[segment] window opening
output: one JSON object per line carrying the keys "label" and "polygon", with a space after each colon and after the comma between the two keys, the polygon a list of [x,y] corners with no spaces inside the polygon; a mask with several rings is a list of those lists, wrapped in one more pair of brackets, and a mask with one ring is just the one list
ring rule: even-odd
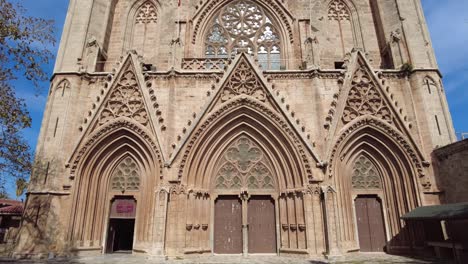
{"label": "window opening", "polygon": [[205,41],[205,56],[209,58],[226,58],[235,55],[241,51],[254,55],[258,60],[263,69],[276,70],[281,70],[281,42],[276,28],[269,17],[261,7],[251,1],[234,1],[219,11],[215,16],[212,27],[208,32]]}

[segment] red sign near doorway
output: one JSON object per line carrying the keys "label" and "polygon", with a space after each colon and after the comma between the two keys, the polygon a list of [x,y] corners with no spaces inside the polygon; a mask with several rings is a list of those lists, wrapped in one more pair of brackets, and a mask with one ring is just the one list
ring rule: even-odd
{"label": "red sign near doorway", "polygon": [[110,218],[119,219],[131,219],[135,218],[136,214],[136,202],[134,199],[128,198],[119,198],[121,199],[116,199],[112,202]]}

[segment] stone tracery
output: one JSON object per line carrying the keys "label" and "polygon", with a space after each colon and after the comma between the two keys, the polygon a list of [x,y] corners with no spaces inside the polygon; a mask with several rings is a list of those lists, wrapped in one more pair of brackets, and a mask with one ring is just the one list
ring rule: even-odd
{"label": "stone tracery", "polygon": [[249,66],[246,61],[242,61],[239,65],[235,70],[230,78],[226,83],[221,97],[221,101],[225,102],[241,94],[246,94],[255,98],[260,101],[265,102],[266,100],[266,95],[262,85],[258,78]]}
{"label": "stone tracery", "polygon": [[331,20],[350,20],[350,13],[348,8],[345,3],[341,0],[334,0],[330,3],[328,11],[328,18]]}
{"label": "stone tracery", "polygon": [[361,155],[355,162],[353,167],[352,178],[352,185],[354,189],[382,189],[382,183],[377,169],[373,163],[365,156]]}
{"label": "stone tracery", "polygon": [[225,7],[216,15],[211,28],[208,32],[205,39],[205,55],[208,57],[228,57],[239,52],[239,50],[244,50],[250,54],[256,55],[262,66],[267,69],[280,69],[281,41],[276,29],[271,20],[262,8],[253,2],[243,0],[233,2]]}
{"label": "stone tracery", "polygon": [[135,74],[132,70],[127,68],[127,69],[121,77],[119,81],[112,91],[99,118],[99,126],[100,126],[118,117],[128,117],[145,126],[147,126],[149,121],[148,114],[146,110],[142,94],[139,88]]}
{"label": "stone tracery", "polygon": [[261,149],[251,140],[247,137],[243,136],[231,144],[222,156],[221,166],[217,169],[215,183],[215,188],[220,189],[238,189],[242,188],[257,189],[274,189],[274,182],[272,172],[273,170],[268,167],[270,167],[265,155]]}
{"label": "stone tracery", "polygon": [[346,124],[361,116],[370,115],[377,117],[390,123],[393,123],[393,116],[391,111],[384,99],[382,95],[378,90],[378,88],[374,83],[364,67],[362,65],[356,72],[352,81],[352,87],[348,95],[343,115],[343,122]]}
{"label": "stone tracery", "polygon": [[139,190],[140,184],[140,172],[137,164],[131,157],[127,157],[121,161],[114,171],[112,175],[111,182],[111,186],[112,190],[119,191],[135,191]]}
{"label": "stone tracery", "polygon": [[137,13],[136,19],[135,22],[137,24],[144,24],[155,23],[157,22],[157,18],[156,7],[152,3],[148,1],[141,6]]}

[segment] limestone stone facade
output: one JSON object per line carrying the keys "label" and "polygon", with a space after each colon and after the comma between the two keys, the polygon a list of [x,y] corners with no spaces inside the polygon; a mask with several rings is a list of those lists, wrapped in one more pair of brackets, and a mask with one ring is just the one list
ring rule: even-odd
{"label": "limestone stone facade", "polygon": [[[188,1],[166,0],[71,0],[55,68],[36,153],[36,163],[29,190],[23,224],[14,254],[101,254],[122,250],[156,256],[194,254],[231,253],[238,254],[269,253],[287,255],[338,255],[354,251],[379,251],[400,252],[412,249],[407,229],[398,217],[418,206],[440,203],[441,191],[430,155],[434,149],[455,141],[451,118],[420,2],[416,0],[215,0]],[[369,212],[377,212],[376,218],[366,218]]]}
{"label": "limestone stone facade", "polygon": [[468,194],[466,190],[468,186],[468,140],[464,140],[439,148],[434,151],[434,156],[436,171],[439,176],[437,179],[439,182],[440,187],[443,192],[443,203],[463,203],[468,201]]}

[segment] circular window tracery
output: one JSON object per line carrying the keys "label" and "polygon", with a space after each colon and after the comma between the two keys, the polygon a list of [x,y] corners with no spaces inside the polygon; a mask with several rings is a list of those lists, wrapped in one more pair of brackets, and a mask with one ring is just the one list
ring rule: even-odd
{"label": "circular window tracery", "polygon": [[264,69],[279,70],[281,65],[281,42],[277,30],[270,19],[262,8],[252,1],[240,0],[242,1],[234,1],[222,9],[216,14],[211,27],[208,32],[205,39],[205,56],[215,58],[225,58],[238,53],[240,48],[250,54],[254,54]]}

